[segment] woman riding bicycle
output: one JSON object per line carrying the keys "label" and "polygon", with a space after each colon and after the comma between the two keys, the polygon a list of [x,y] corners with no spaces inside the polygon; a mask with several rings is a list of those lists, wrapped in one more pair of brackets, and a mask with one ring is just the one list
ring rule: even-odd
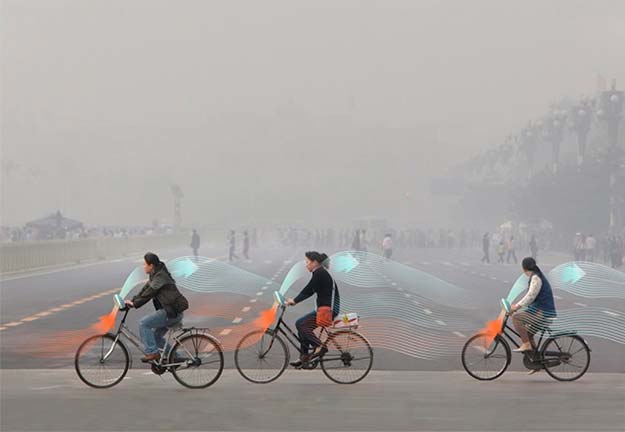
{"label": "woman riding bicycle", "polygon": [[[287,304],[294,305],[307,299],[317,293],[316,310],[297,320],[295,325],[298,331],[301,344],[300,359],[290,364],[294,367],[300,368],[316,357],[321,356],[327,352],[313,331],[319,326],[329,326],[340,311],[340,297],[336,284],[327,270],[329,263],[328,256],[324,253],[312,251],[305,253],[305,264],[308,271],[312,273],[312,277],[310,281],[294,299],[287,299]],[[314,352],[309,355],[309,350],[313,348]]]}
{"label": "woman riding bicycle", "polygon": [[[522,299],[511,307],[513,323],[523,342],[519,348],[514,350],[518,352],[531,351],[533,334],[528,331],[528,327],[530,324],[538,328],[543,328],[548,326],[551,320],[556,317],[556,312],[554,299],[550,283],[537,265],[533,257],[525,257],[522,262],[522,267],[524,272],[529,278],[528,291]],[[525,308],[522,311],[518,312],[521,308]]]}
{"label": "woman riding bicycle", "polygon": [[137,295],[131,299],[124,302],[131,307],[139,308],[151,299],[156,310],[142,318],[139,322],[140,336],[145,348],[145,356],[140,360],[147,362],[159,360],[160,356],[159,348],[163,349],[165,344],[164,336],[167,332],[168,328],[182,322],[184,310],[188,309],[189,305],[187,299],[180,293],[173,278],[165,265],[156,254],[148,252],[144,257],[144,271],[149,277],[148,281]]}

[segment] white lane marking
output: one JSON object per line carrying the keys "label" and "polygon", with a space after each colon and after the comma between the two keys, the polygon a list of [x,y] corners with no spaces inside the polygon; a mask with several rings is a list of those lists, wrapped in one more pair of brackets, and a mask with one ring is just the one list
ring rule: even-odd
{"label": "white lane marking", "polygon": [[255,303],[257,300],[258,299],[250,299],[250,303]]}
{"label": "white lane marking", "polygon": [[505,283],[503,284],[507,284],[511,283],[507,280],[502,281]]}
{"label": "white lane marking", "polygon": [[31,390],[45,390],[59,388],[64,387],[68,387],[68,385],[55,385],[51,386],[41,387],[31,388]]}
{"label": "white lane marking", "polygon": [[267,290],[268,287],[266,286],[264,286],[260,289],[264,291]]}
{"label": "white lane marking", "polygon": [[0,331],[6,330],[8,328],[6,327],[0,327]]}
{"label": "white lane marking", "polygon": [[263,294],[262,290],[261,292],[257,292],[256,295],[259,296]]}
{"label": "white lane marking", "polygon": [[51,312],[58,312],[64,309],[61,307],[56,307],[48,310]]}
{"label": "white lane marking", "polygon": [[393,282],[390,284],[393,286],[397,286],[397,283]]}
{"label": "white lane marking", "polygon": [[20,322],[17,322],[11,322],[3,324],[3,326],[8,327],[15,327],[20,325],[24,323]]}
{"label": "white lane marking", "polygon": [[27,317],[20,320],[24,322],[29,322],[34,321],[39,319],[39,317],[35,316],[29,316],[31,317]]}
{"label": "white lane marking", "polygon": [[412,302],[416,305],[420,305],[421,304],[417,301],[415,300]]}
{"label": "white lane marking", "polygon": [[609,311],[605,310],[603,311],[601,311],[609,315],[617,317],[620,316],[620,315],[614,312]]}
{"label": "white lane marking", "polygon": [[491,276],[492,281],[493,280],[497,280],[498,279],[494,276]]}
{"label": "white lane marking", "polygon": [[436,323],[442,326],[446,326],[446,323],[444,321],[440,320],[436,320]]}
{"label": "white lane marking", "polygon": [[578,306],[585,307],[587,307],[587,304],[577,302],[573,303]]}
{"label": "white lane marking", "polygon": [[223,330],[220,333],[220,335],[225,336],[229,334],[232,330],[227,328]]}
{"label": "white lane marking", "polygon": [[45,312],[41,312],[34,315],[34,316],[41,317],[47,316],[51,314],[51,312],[47,311],[43,311]]}
{"label": "white lane marking", "polygon": [[556,299],[560,300],[563,298],[557,295],[552,296]]}
{"label": "white lane marking", "polygon": [[466,337],[463,333],[456,331],[454,331],[453,334],[457,336],[462,338]]}
{"label": "white lane marking", "polygon": [[252,308],[248,306],[244,307],[243,307],[241,311],[243,312],[247,312]]}
{"label": "white lane marking", "polygon": [[423,312],[429,315],[433,314],[432,313],[432,311],[428,309],[423,309]]}
{"label": "white lane marking", "polygon": [[240,317],[236,317],[232,322],[233,324],[237,324],[241,322],[242,322],[243,319]]}
{"label": "white lane marking", "polygon": [[407,298],[410,298],[411,296],[411,294],[406,293],[403,295]]}

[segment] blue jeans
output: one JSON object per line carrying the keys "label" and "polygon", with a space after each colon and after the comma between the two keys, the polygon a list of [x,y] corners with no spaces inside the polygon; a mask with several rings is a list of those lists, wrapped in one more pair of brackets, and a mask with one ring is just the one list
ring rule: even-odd
{"label": "blue jeans", "polygon": [[157,353],[159,348],[164,348],[165,344],[164,336],[167,332],[168,328],[182,321],[183,317],[183,313],[179,313],[175,318],[168,318],[164,308],[153,312],[143,317],[139,322],[140,337],[144,345],[145,354],[152,354]]}

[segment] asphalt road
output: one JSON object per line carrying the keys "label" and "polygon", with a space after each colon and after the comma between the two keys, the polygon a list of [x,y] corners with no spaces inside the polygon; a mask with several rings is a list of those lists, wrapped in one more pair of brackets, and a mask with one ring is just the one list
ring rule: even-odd
{"label": "asphalt road", "polygon": [[183,389],[167,374],[161,378],[135,370],[118,386],[109,390],[95,390],[79,384],[70,370],[58,370],[2,371],[2,430],[55,430],[73,431],[114,430],[118,431],[153,430],[371,430],[574,431],[624,430],[625,422],[625,377],[621,374],[591,374],[582,381],[566,384],[554,383],[539,375],[531,376],[512,372],[493,382],[479,382],[460,372],[393,372],[375,371],[363,382],[349,386],[330,384],[319,371],[288,371],[276,383],[257,385],[245,382],[230,369],[212,388],[197,391]]}
{"label": "asphalt road", "polygon": [[[234,263],[243,270],[258,276],[259,284],[246,291],[211,293],[184,292],[190,297],[191,308],[184,316],[187,325],[208,326],[225,347],[226,372],[217,384],[201,392],[187,390],[177,385],[167,373],[162,381],[137,360],[140,353],[134,350],[135,361],[128,379],[112,390],[93,391],[80,382],[73,371],[73,356],[79,343],[94,332],[91,326],[112,309],[112,294],[118,291],[128,274],[141,263],[141,256],[6,278],[0,284],[0,365],[2,369],[2,430],[96,430],[287,429],[538,430],[623,430],[625,359],[625,346],[597,338],[588,339],[593,352],[589,373],[575,384],[556,383],[544,373],[530,377],[513,371],[525,371],[517,354],[508,372],[495,382],[477,383],[462,371],[459,352],[466,339],[499,313],[499,299],[505,296],[520,273],[519,265],[481,264],[479,250],[398,250],[393,259],[468,290],[483,307],[455,316],[442,306],[417,307],[425,326],[408,324],[402,337],[381,338],[364,317],[360,331],[371,339],[375,353],[374,372],[361,383],[349,387],[332,384],[319,372],[290,371],[275,384],[260,386],[247,383],[232,370],[232,349],[252,322],[272,304],[271,291],[280,284],[295,261],[303,258],[303,249],[272,246],[252,250],[252,260]],[[367,291],[341,283],[341,296],[347,301],[378,293],[403,307],[411,307],[408,288],[394,283]],[[445,340],[443,354],[434,356],[425,342],[418,347],[418,355],[406,353],[405,348],[425,332],[435,340]],[[610,299],[582,299],[584,305],[625,312],[625,301]],[[568,293],[556,291],[558,309],[578,307],[582,300]],[[569,259],[561,255],[547,255],[539,262],[545,271]],[[312,308],[311,304],[287,310],[287,321],[292,322]],[[165,260],[190,253],[188,248],[159,252]],[[129,323],[136,329],[136,320],[152,309],[149,305],[130,314]],[[223,257],[224,248],[206,248],[200,252],[206,257]],[[384,328],[385,335],[398,333],[397,327]],[[167,401],[167,409],[149,409]],[[62,414],[68,406],[76,417]],[[293,288],[296,292],[306,281],[302,281]]]}

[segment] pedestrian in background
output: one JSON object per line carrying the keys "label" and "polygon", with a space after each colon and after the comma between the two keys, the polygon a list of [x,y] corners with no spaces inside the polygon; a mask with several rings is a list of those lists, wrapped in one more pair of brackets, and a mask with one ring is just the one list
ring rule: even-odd
{"label": "pedestrian in background", "polygon": [[190,247],[192,248],[195,259],[197,262],[198,256],[198,250],[200,246],[200,237],[195,228],[192,231],[192,235]]}

